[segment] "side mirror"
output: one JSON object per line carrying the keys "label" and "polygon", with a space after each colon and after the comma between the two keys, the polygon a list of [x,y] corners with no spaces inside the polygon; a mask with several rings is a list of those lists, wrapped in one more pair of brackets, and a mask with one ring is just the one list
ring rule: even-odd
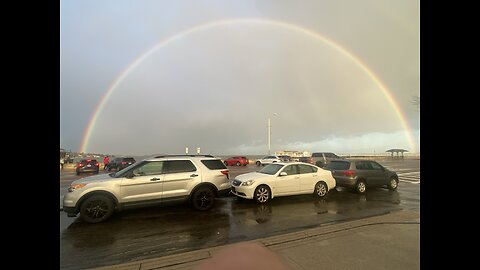
{"label": "side mirror", "polygon": [[282,172],[278,175],[281,176],[287,176],[288,174],[286,172]]}

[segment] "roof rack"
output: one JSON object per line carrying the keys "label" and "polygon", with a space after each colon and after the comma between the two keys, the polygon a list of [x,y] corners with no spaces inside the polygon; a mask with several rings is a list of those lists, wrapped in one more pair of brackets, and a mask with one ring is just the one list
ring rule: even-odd
{"label": "roof rack", "polygon": [[189,155],[181,154],[179,155],[163,155],[153,157],[156,158],[173,157],[181,157],[183,156],[188,157],[186,156],[191,157],[215,157],[211,155]]}

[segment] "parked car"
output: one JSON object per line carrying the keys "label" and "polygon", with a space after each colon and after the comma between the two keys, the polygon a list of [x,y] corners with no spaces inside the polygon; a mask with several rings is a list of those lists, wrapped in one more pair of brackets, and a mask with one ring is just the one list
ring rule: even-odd
{"label": "parked car", "polygon": [[329,152],[313,152],[312,155],[313,164],[322,168],[326,166],[328,164],[333,160],[335,160],[342,159],[342,158],[333,153]]}
{"label": "parked car", "polygon": [[118,171],[119,171],[137,162],[136,161],[133,157],[119,157],[121,158],[116,158],[111,162],[108,163],[108,171],[112,171],[110,170],[115,169]]}
{"label": "parked car", "polygon": [[333,176],[336,180],[338,186],[353,189],[358,193],[362,194],[366,192],[367,188],[374,187],[385,187],[391,190],[397,189],[399,181],[396,172],[390,170],[375,161],[367,160],[332,160],[326,167],[326,169],[331,171]]}
{"label": "parked car", "polygon": [[226,166],[234,166],[232,165],[241,166],[245,166],[249,164],[249,160],[244,156],[234,156],[236,157],[231,157],[227,159],[224,160],[225,167]]}
{"label": "parked car", "polygon": [[273,163],[278,162],[282,162],[282,160],[277,156],[266,156],[261,159],[256,161],[256,165],[259,166],[264,166]]}
{"label": "parked car", "polygon": [[291,157],[288,155],[279,155],[278,158],[283,162],[288,162],[292,161]]}
{"label": "parked car", "polygon": [[101,222],[107,219],[116,211],[136,207],[186,201],[190,202],[195,209],[204,211],[213,208],[215,197],[227,196],[230,192],[231,184],[229,178],[229,171],[219,158],[206,155],[187,156],[183,155],[177,156],[160,156],[141,161],[121,171],[83,178],[72,182],[63,201],[63,210],[71,217],[75,217],[79,212],[81,218],[85,221],[91,223]]}
{"label": "parked car", "polygon": [[98,174],[100,165],[98,161],[95,159],[81,159],[76,165],[76,175],[80,175],[82,173],[91,173]]}
{"label": "parked car", "polygon": [[232,193],[240,198],[253,199],[259,203],[265,203],[274,197],[303,194],[315,194],[320,197],[326,196],[329,190],[335,188],[336,184],[331,172],[310,164],[297,162],[289,163],[279,162],[266,166],[259,171],[238,175],[232,182]]}
{"label": "parked car", "polygon": [[311,164],[313,164],[313,160],[312,157],[299,157],[299,160],[297,161]]}

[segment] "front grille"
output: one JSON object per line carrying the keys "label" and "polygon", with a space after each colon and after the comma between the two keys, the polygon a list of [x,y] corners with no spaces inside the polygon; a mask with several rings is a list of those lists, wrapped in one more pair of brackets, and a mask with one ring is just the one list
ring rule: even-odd
{"label": "front grille", "polygon": [[241,183],[241,181],[235,180],[234,180],[232,184],[235,186],[239,186]]}

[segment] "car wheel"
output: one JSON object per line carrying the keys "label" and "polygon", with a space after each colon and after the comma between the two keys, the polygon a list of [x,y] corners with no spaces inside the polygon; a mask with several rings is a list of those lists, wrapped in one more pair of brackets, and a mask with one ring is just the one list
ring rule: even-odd
{"label": "car wheel", "polygon": [[192,198],[192,203],[194,208],[201,211],[208,210],[213,207],[215,200],[215,195],[212,189],[207,187],[202,187],[194,191]]}
{"label": "car wheel", "polygon": [[315,194],[322,198],[326,196],[328,192],[328,186],[323,182],[318,182],[315,186]]}
{"label": "car wheel", "polygon": [[388,185],[387,186],[389,190],[393,190],[397,189],[398,185],[398,180],[395,178],[393,176],[390,180]]}
{"label": "car wheel", "polygon": [[356,192],[360,194],[364,194],[366,191],[366,184],[364,180],[360,180],[358,181],[357,182],[355,188]]}
{"label": "car wheel", "polygon": [[228,162],[224,162],[224,165],[227,166],[228,166]]}
{"label": "car wheel", "polygon": [[264,185],[261,185],[255,189],[254,196],[255,201],[259,203],[265,203],[269,201],[271,197],[271,192],[268,186]]}
{"label": "car wheel", "polygon": [[93,195],[85,200],[82,204],[80,210],[81,217],[85,222],[92,223],[96,223],[104,221],[112,215],[114,211],[114,204],[112,200],[108,197],[104,195]]}
{"label": "car wheel", "polygon": [[236,162],[236,166],[240,166],[241,165],[240,162]]}
{"label": "car wheel", "polygon": [[260,166],[261,164],[261,162],[260,161],[256,161],[256,166]]}

